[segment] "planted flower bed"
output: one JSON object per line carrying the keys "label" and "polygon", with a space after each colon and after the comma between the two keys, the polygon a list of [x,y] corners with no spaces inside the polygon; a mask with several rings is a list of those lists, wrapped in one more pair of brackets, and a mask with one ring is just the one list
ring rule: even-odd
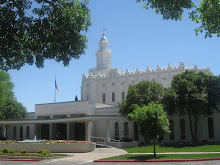
{"label": "planted flower bed", "polygon": [[6,147],[9,148],[14,149],[16,153],[17,152],[18,152],[25,148],[29,153],[34,153],[41,149],[45,150],[46,149],[50,150],[53,153],[76,153],[89,152],[94,150],[95,148],[95,143],[93,143],[90,141],[84,141],[66,140],[51,140],[40,142],[28,142],[18,141],[8,140],[6,141],[0,141],[0,150],[1,150]]}

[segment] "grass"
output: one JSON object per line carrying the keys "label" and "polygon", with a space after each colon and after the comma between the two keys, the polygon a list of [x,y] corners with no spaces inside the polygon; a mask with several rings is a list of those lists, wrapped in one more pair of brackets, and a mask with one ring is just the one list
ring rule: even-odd
{"label": "grass", "polygon": [[153,158],[155,157],[151,154],[142,154],[138,155],[126,154],[127,155],[122,155],[114,157],[113,157],[102,159],[100,160],[159,160],[176,159],[199,159],[216,158],[220,158],[220,154],[157,154],[157,158]]}
{"label": "grass", "polygon": [[[161,145],[156,145],[156,153],[174,152],[220,152],[220,145],[214,144],[165,144],[167,145],[159,146]],[[145,146],[133,148],[125,148],[124,150],[128,152],[129,153],[153,153],[153,145],[148,145],[150,146]]]}

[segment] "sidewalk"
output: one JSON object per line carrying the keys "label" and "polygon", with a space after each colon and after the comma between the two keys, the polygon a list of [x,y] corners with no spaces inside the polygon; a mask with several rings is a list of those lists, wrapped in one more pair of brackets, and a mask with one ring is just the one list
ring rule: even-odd
{"label": "sidewalk", "polygon": [[70,158],[71,160],[76,161],[85,161],[96,160],[110,157],[117,156],[121,155],[128,154],[127,152],[121,149],[116,148],[112,147],[105,147],[101,148],[97,148],[93,151],[88,153],[73,153],[70,155],[74,156]]}

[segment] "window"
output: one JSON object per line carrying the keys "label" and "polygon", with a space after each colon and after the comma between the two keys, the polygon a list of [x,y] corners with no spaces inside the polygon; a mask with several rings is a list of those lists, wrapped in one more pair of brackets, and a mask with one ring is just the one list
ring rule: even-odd
{"label": "window", "polygon": [[125,137],[129,137],[129,131],[128,122],[125,122],[124,125],[124,135]]}
{"label": "window", "polygon": [[186,135],[185,130],[185,121],[186,120],[182,119],[180,121],[180,127],[181,139],[185,139],[186,137],[186,136],[185,133]]}
{"label": "window", "polygon": [[24,138],[23,137],[23,128],[24,127],[20,126],[20,139]]}
{"label": "window", "polygon": [[123,82],[122,80],[121,85],[124,85],[124,81]]}
{"label": "window", "polygon": [[154,78],[153,77],[152,82],[155,82],[157,80]]}
{"label": "window", "polygon": [[122,101],[125,100],[125,92],[123,90],[122,95]]}
{"label": "window", "polygon": [[112,102],[115,102],[115,93],[113,91],[112,96]]}
{"label": "window", "polygon": [[112,86],[116,85],[115,84],[115,82],[112,82]]}
{"label": "window", "polygon": [[26,129],[26,139],[29,139],[29,126],[27,126]]}
{"label": "window", "polygon": [[134,124],[134,140],[137,141],[138,141],[139,137],[138,128],[138,126],[135,122]]}
{"label": "window", "polygon": [[117,121],[115,124],[115,139],[118,140],[119,140],[119,123]]}
{"label": "window", "polygon": [[89,100],[89,94],[87,92],[87,100]]}
{"label": "window", "polygon": [[172,120],[168,121],[170,122],[170,132],[171,130],[170,135],[170,140],[174,140],[175,139],[174,128],[174,121]]}
{"label": "window", "polygon": [[105,87],[105,83],[104,84],[103,82],[102,87]]}
{"label": "window", "polygon": [[212,139],[214,138],[214,134],[213,125],[213,120],[210,116],[208,119],[208,128],[209,138]]}
{"label": "window", "polygon": [[132,79],[131,84],[134,84],[136,82],[133,80]]}
{"label": "window", "polygon": [[164,82],[167,78],[165,77],[163,77]]}
{"label": "window", "polygon": [[15,141],[16,139],[16,133],[17,135],[16,125],[13,130],[13,135],[14,133],[13,137]]}
{"label": "window", "polygon": [[105,103],[105,93],[103,93],[102,96],[102,102]]}

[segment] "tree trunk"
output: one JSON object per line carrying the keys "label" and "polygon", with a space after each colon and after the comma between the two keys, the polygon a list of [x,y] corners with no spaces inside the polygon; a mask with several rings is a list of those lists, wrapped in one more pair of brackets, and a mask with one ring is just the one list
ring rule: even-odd
{"label": "tree trunk", "polygon": [[154,156],[156,159],[156,155],[155,142],[155,138],[154,140]]}
{"label": "tree trunk", "polygon": [[194,142],[195,139],[192,126],[192,120],[190,112],[189,115],[190,128],[191,136],[194,143],[195,141]]}
{"label": "tree trunk", "polygon": [[195,116],[195,121],[194,125],[195,129],[194,136],[194,142],[197,142],[197,138],[198,124],[198,120],[199,116],[197,116],[196,118]]}

